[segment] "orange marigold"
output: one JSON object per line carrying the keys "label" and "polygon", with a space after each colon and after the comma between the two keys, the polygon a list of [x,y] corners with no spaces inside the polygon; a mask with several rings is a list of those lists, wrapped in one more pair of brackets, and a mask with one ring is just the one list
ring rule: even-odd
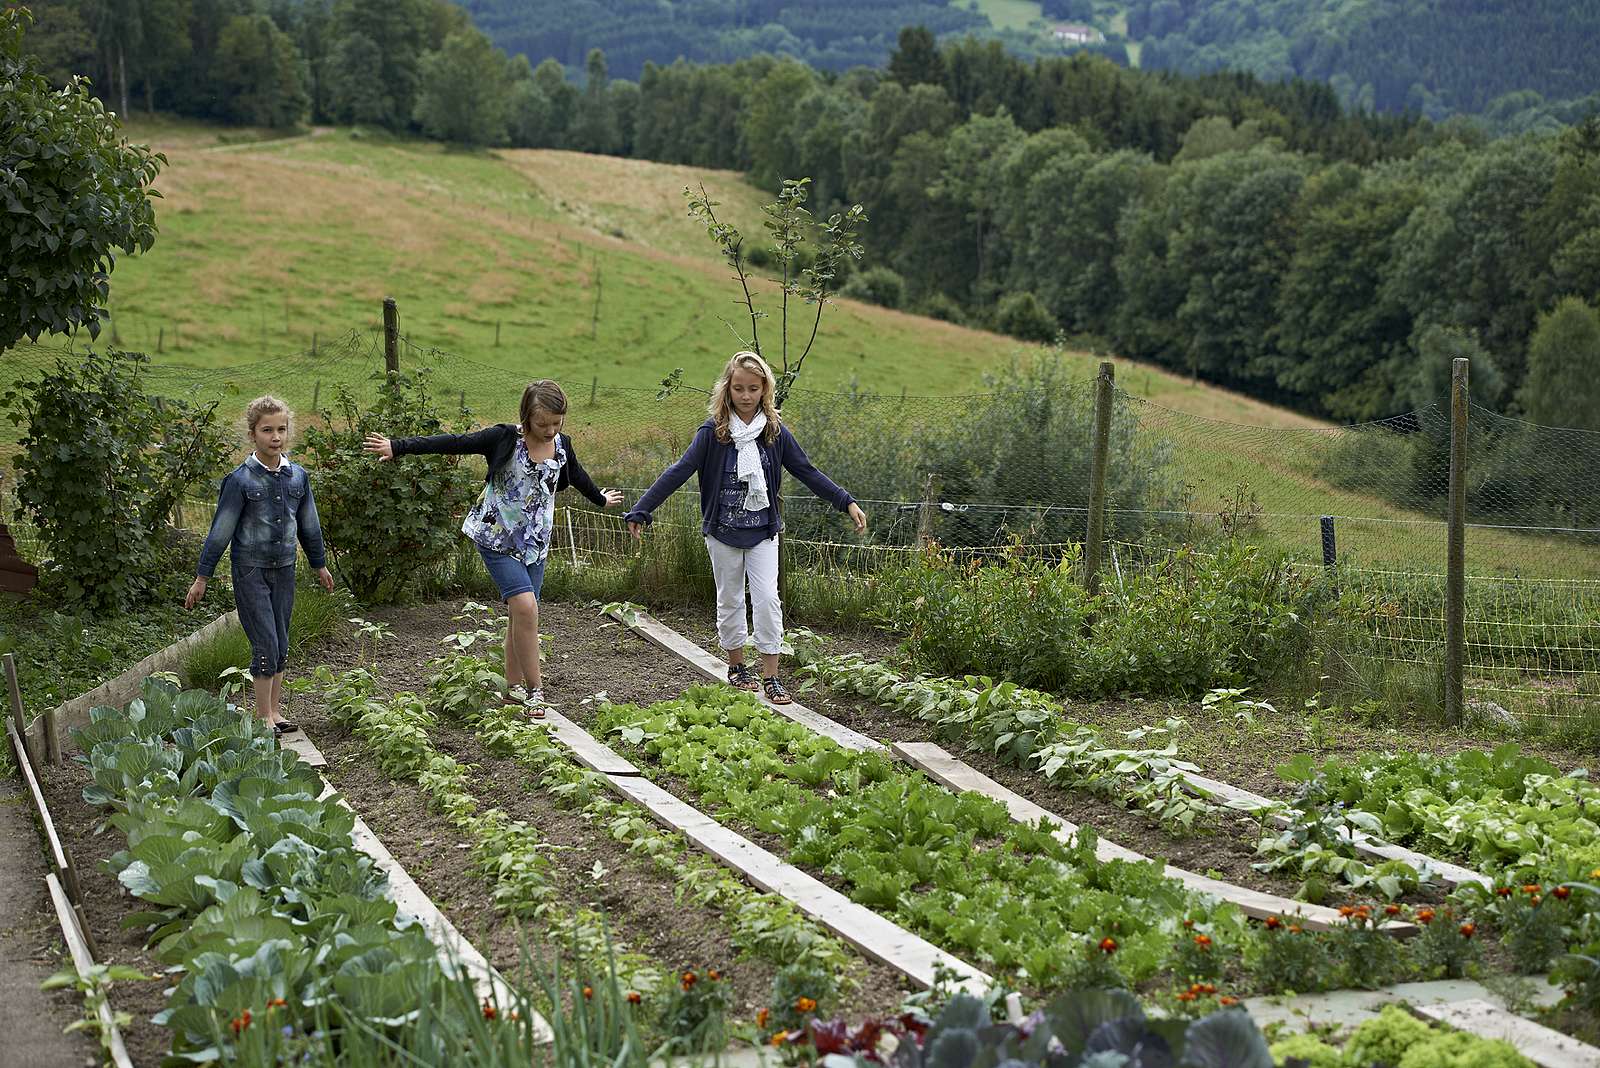
{"label": "orange marigold", "polygon": [[498,1011],[496,1006],[486,999],[482,1005],[482,1014],[485,1019],[493,1020],[497,1017]]}
{"label": "orange marigold", "polygon": [[1475,933],[1475,923],[1467,922],[1460,925],[1458,929],[1460,934],[1464,937],[1471,938]]}
{"label": "orange marigold", "polygon": [[795,1006],[797,1011],[803,1014],[812,1012],[817,1008],[817,1003],[813,998],[802,996],[797,999]]}
{"label": "orange marigold", "polygon": [[1237,997],[1224,995],[1218,999],[1220,1005],[1227,1006],[1231,1006],[1239,1004],[1239,1000]]}
{"label": "orange marigold", "polygon": [[1212,945],[1212,939],[1207,934],[1200,934],[1194,936],[1193,940],[1196,945],[1203,949],[1209,949]]}
{"label": "orange marigold", "polygon": [[631,1004],[636,1005],[642,1003],[642,995],[636,991],[629,991],[626,995],[626,1000]]}
{"label": "orange marigold", "polygon": [[766,1027],[770,1016],[770,1010],[767,1008],[763,1008],[758,1011],[755,1020],[758,1028],[763,1029]]}
{"label": "orange marigold", "polygon": [[1565,900],[1569,898],[1571,893],[1570,887],[1563,885],[1555,888],[1551,891],[1552,895],[1561,900]]}
{"label": "orange marigold", "polygon": [[230,1024],[233,1033],[237,1035],[241,1033],[250,1026],[252,1019],[252,1013],[247,1009],[241,1011],[240,1015],[232,1020]]}
{"label": "orange marigold", "polygon": [[1282,919],[1277,916],[1269,916],[1264,923],[1269,930],[1277,930],[1284,926]]}
{"label": "orange marigold", "polygon": [[1099,942],[1098,947],[1101,952],[1108,954],[1114,953],[1117,949],[1118,945],[1116,941],[1109,937],[1105,937]]}
{"label": "orange marigold", "polygon": [[582,988],[582,994],[585,999],[588,1000],[592,999],[594,991],[592,987],[587,985]]}

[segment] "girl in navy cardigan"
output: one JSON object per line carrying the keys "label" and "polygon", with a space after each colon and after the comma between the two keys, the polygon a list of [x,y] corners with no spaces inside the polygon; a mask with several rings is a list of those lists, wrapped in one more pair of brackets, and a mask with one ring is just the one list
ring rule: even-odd
{"label": "girl in navy cardigan", "polygon": [[[718,639],[729,663],[728,682],[744,690],[762,690],[774,705],[792,702],[777,674],[783,631],[782,612],[778,594],[778,534],[783,528],[777,505],[783,470],[788,469],[820,498],[849,513],[859,534],[866,530],[867,517],[853,498],[815,467],[781,419],[774,405],[776,382],[769,365],[756,353],[745,351],[732,356],[713,390],[708,408],[710,418],[699,428],[686,452],[663,472],[626,517],[630,533],[639,538],[656,508],[692,475],[698,476],[703,531],[716,583]],[[747,583],[757,649],[762,655],[762,679],[759,684],[743,660],[747,636],[745,590]]]}

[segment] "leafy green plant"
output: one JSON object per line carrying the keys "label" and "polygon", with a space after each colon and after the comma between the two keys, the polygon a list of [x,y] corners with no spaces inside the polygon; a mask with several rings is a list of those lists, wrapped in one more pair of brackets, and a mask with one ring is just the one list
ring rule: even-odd
{"label": "leafy green plant", "polygon": [[231,451],[227,433],[216,421],[216,402],[204,405],[173,398],[161,404],[145,390],[143,371],[148,357],[133,353],[91,351],[60,359],[37,379],[21,381],[0,396],[12,422],[25,428],[14,464],[18,473],[17,498],[49,550],[66,600],[98,609],[124,609],[151,598],[173,563],[167,530],[170,511],[189,488],[226,468]]}
{"label": "leafy green plant", "polygon": [[437,434],[450,428],[431,390],[431,369],[424,367],[414,372],[385,376],[373,405],[364,408],[346,385],[337,387],[333,409],[320,413],[322,421],[304,428],[305,462],[318,471],[318,506],[333,565],[357,598],[365,603],[392,602],[425,577],[454,547],[458,522],[477,490],[477,480],[459,456],[435,455],[408,457],[394,463],[379,463],[362,450],[368,432],[392,436]]}
{"label": "leafy green plant", "polygon": [[[74,989],[82,995],[84,1002],[84,1016],[67,1026],[66,1031],[91,1031],[102,1049],[108,1054],[111,1048],[111,1032],[105,1028],[100,1009],[109,1005],[109,995],[112,985],[117,982],[149,981],[151,977],[130,966],[116,964],[92,963],[86,973],[81,973],[74,968],[57,972],[42,983],[41,988],[46,990],[68,988]],[[131,1015],[124,1011],[112,1011],[112,1025],[119,1029],[126,1028],[132,1021]]]}

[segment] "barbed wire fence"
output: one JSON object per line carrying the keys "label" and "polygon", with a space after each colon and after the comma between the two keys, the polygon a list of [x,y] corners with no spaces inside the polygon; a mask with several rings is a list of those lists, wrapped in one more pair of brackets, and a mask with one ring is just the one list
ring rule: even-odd
{"label": "barbed wire fence", "polygon": [[[1341,583],[1378,604],[1367,658],[1437,680],[1445,662],[1451,418],[1444,403],[1358,426],[1290,428],[1237,425],[1168,408],[1112,389],[1104,479],[1104,566],[1110,574],[1174,547],[1242,537],[1280,549],[1305,567],[1337,565]],[[873,519],[865,540],[792,478],[785,481],[786,562],[792,574],[866,574],[912,558],[931,543],[977,555],[1023,552],[1055,557],[1082,547],[1090,526],[1095,384],[1048,372],[1017,388],[964,396],[925,397],[795,390],[783,415],[816,464],[854,494]],[[1593,713],[1600,697],[1600,433],[1533,425],[1473,406],[1467,425],[1463,680],[1467,700],[1558,720]],[[216,369],[155,362],[144,373],[150,392],[237,406],[265,390],[284,397],[304,421],[330,418],[341,395],[364,407],[382,388],[387,347],[407,371],[426,368],[439,406],[474,424],[514,420],[527,373],[415,344],[398,332],[388,347],[381,327],[350,331],[305,351]],[[568,429],[590,473],[633,500],[680,454],[705,416],[705,393],[603,384],[568,380]],[[561,510],[554,551],[580,566],[628,560],[637,551],[618,513],[576,504]],[[38,561],[46,552],[13,504],[11,463],[24,429],[0,417],[0,521],[9,522],[23,555]],[[82,351],[34,348],[10,353],[0,375],[0,391]],[[698,503],[691,484],[658,513],[656,528],[698,538]],[[201,486],[182,511],[188,526],[204,529],[214,502]]]}

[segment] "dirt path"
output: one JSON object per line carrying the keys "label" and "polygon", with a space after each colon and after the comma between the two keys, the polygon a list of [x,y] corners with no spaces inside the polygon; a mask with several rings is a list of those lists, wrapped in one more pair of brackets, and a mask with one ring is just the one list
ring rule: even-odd
{"label": "dirt path", "polygon": [[83,1001],[70,991],[44,992],[39,986],[47,977],[70,964],[44,880],[46,867],[26,793],[15,778],[0,780],[0,1037],[0,1064],[46,1068],[98,1064],[96,1044],[81,1033],[65,1034],[62,1029],[81,1016]]}

